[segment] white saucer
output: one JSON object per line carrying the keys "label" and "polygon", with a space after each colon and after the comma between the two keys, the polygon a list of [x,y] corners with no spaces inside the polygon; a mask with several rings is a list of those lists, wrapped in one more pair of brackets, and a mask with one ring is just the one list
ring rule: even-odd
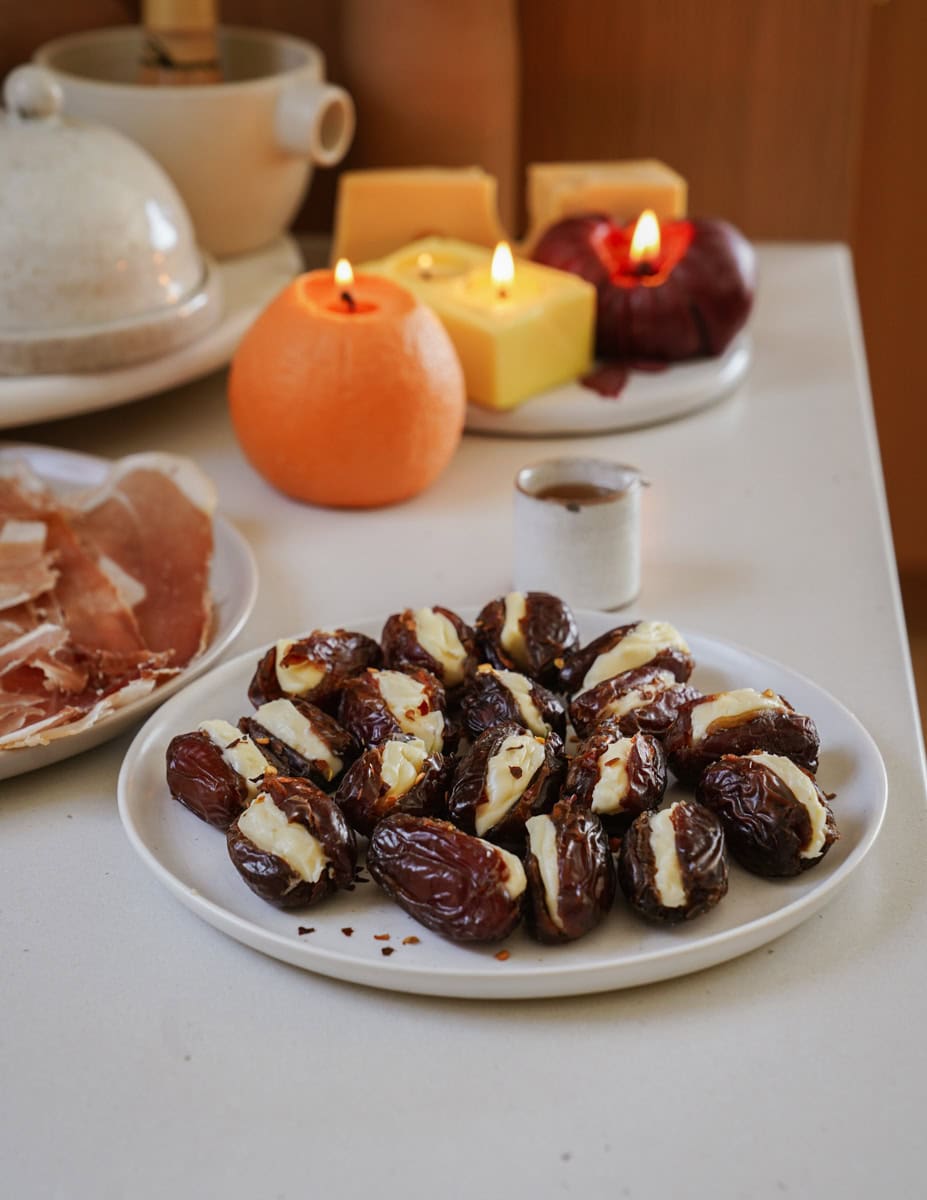
{"label": "white saucer", "polygon": [[[143,726],[125,757],[118,784],[120,814],[133,848],[166,889],[204,921],[245,945],[304,969],[348,981],[409,993],[488,999],[576,995],[650,983],[708,967],[747,952],[791,930],[834,898],[859,866],[878,835],[886,807],[886,775],[877,747],[856,718],[822,688],[783,665],[714,638],[687,636],[697,663],[692,682],[707,691],[744,686],[775,689],[815,719],[823,745],[818,776],[824,789],[838,792],[833,807],[841,837],[819,865],[792,879],[766,880],[731,865],[729,894],[712,912],[679,927],[658,929],[634,917],[619,896],[609,917],[589,936],[565,946],[541,946],[521,930],[504,943],[512,957],[502,963],[494,957],[499,947],[453,944],[417,924],[370,882],[304,910],[283,913],[248,891],[229,860],[224,837],[171,798],[165,780],[165,751],[171,737],[216,716],[235,721],[249,709],[246,690],[262,649],[235,657],[170,700]],[[581,611],[576,614],[584,642],[614,626],[614,614]],[[354,622],[346,613],[346,627],[378,636],[385,616]],[[692,795],[674,783],[666,800]],[[387,932],[392,956],[381,954]],[[476,610],[460,609],[465,620],[473,619]],[[403,944],[413,934],[418,944]]]}
{"label": "white saucer", "polygon": [[104,409],[176,387],[217,370],[229,362],[244,332],[264,307],[303,267],[303,260],[295,241],[284,235],[261,251],[218,262],[218,275],[224,295],[224,312],[219,324],[198,340],[156,360],[99,373],[18,377],[0,377],[0,428],[10,428]]}
{"label": "white saucer", "polygon": [[[120,708],[87,729],[41,746],[0,751],[0,780],[20,775],[80,753],[115,737],[139,721],[169,697],[215,664],[237,636],[254,607],[258,586],[258,570],[252,551],[242,535],[224,519],[217,516],[213,520],[214,552],[210,576],[210,586],[214,603],[214,627],[210,641],[203,653],[177,674],[146,695]],[[54,489],[63,492],[76,487],[92,487],[103,479],[111,464],[103,458],[34,445],[0,443],[0,461],[16,458],[25,459],[36,473]]]}
{"label": "white saucer", "polygon": [[749,335],[742,331],[720,357],[675,365],[656,372],[632,370],[629,380],[617,397],[604,397],[577,381],[540,394],[509,412],[499,412],[471,405],[467,407],[466,432],[507,437],[585,436],[611,433],[674,420],[709,406],[733,392],[746,376],[752,357]]}

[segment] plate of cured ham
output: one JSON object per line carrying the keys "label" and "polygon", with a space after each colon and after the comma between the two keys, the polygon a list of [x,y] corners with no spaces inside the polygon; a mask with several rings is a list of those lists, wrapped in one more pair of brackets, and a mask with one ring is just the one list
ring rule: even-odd
{"label": "plate of cured ham", "polygon": [[214,514],[216,498],[212,483],[191,460],[159,453],[134,455],[116,462],[39,445],[0,444],[0,779],[21,774],[77,754],[119,734],[216,661],[241,630],[257,598],[257,568],[248,544],[232,526]]}

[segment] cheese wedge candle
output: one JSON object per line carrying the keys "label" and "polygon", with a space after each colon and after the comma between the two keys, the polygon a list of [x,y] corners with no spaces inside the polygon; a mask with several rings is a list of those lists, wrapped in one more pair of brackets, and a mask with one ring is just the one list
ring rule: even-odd
{"label": "cheese wedge candle", "polygon": [[540,392],[583,375],[591,366],[596,304],[596,288],[579,277],[520,259],[514,261],[507,243],[500,243],[495,252],[451,239],[428,238],[413,243],[386,258],[367,264],[363,269],[370,274],[382,275],[407,288],[434,310],[448,331],[462,364],[469,400],[492,409],[510,409]]}
{"label": "cheese wedge candle", "polygon": [[567,216],[592,213],[604,214],[621,223],[633,220],[644,210],[651,209],[659,221],[677,219],[686,215],[687,207],[687,181],[661,161],[649,159],[583,163],[541,163],[528,166],[527,201],[530,233],[526,244],[532,245],[546,228]]}
{"label": "cheese wedge candle", "polygon": [[497,180],[479,168],[412,168],[350,171],[340,176],[336,208],[332,262],[342,257],[355,261],[379,257],[394,252],[413,240],[429,235],[452,237],[491,248],[504,236],[497,213]]}

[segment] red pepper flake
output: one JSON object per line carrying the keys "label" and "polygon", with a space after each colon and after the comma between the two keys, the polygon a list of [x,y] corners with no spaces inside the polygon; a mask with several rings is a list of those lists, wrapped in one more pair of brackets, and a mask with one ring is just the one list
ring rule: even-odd
{"label": "red pepper flake", "polygon": [[511,956],[510,951],[504,949],[497,952],[494,956],[498,961],[503,962],[508,960]]}
{"label": "red pepper flake", "polygon": [[394,953],[394,948],[389,946],[381,947],[381,955],[388,957]]}
{"label": "red pepper flake", "polygon": [[509,768],[511,775],[516,779],[520,779],[523,774],[523,769],[519,766],[514,765],[510,765]]}
{"label": "red pepper flake", "polygon": [[353,935],[354,931],[353,927],[343,927],[341,931],[345,936],[349,937]]}
{"label": "red pepper flake", "polygon": [[298,935],[301,936],[313,933],[315,932],[315,927],[310,927],[298,926]]}
{"label": "red pepper flake", "polygon": [[416,935],[411,935],[404,938],[402,942],[403,945],[416,945],[420,943],[420,939]]}
{"label": "red pepper flake", "polygon": [[374,935],[374,940],[382,941],[386,941],[390,940],[390,933],[382,933],[384,934]]}

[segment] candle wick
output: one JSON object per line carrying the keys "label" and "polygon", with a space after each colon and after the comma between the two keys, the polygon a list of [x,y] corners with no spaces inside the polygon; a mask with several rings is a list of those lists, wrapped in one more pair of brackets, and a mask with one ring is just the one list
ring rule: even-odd
{"label": "candle wick", "polygon": [[646,260],[641,260],[635,264],[634,270],[634,274],[638,276],[652,276],[658,274],[658,269],[652,261]]}
{"label": "candle wick", "polygon": [[501,301],[509,298],[509,292],[507,288],[500,286],[498,290],[498,297]]}
{"label": "candle wick", "polygon": [[340,298],[347,307],[350,312],[356,312],[356,302],[350,291],[346,290],[340,294]]}

